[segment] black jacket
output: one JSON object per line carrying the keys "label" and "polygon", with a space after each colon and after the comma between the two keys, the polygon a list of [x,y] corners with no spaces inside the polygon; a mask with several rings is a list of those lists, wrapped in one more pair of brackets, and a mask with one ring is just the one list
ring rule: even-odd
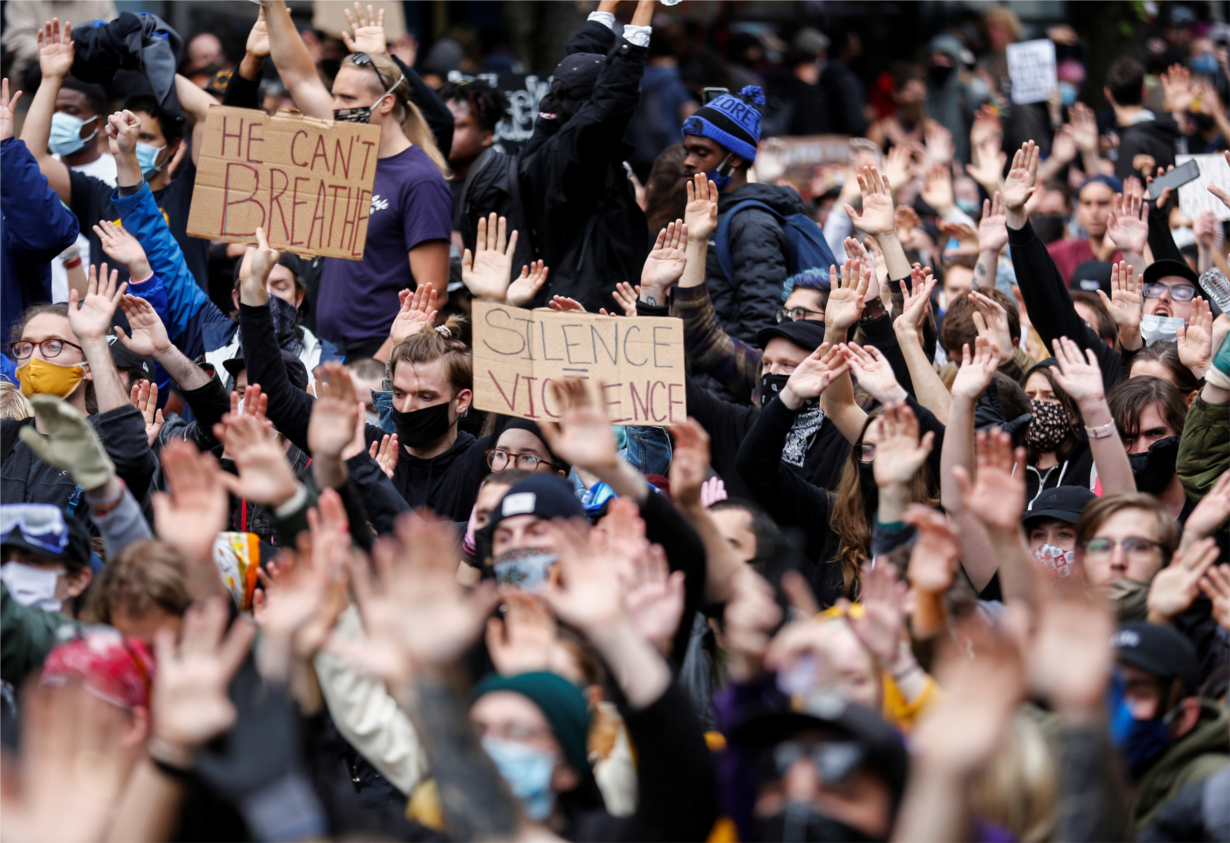
{"label": "black jacket", "polygon": [[591,100],[581,105],[561,127],[556,121],[539,118],[520,167],[521,190],[527,219],[534,236],[535,252],[551,270],[550,278],[534,303],[545,304],[551,294],[573,297],[591,311],[610,306],[616,282],[638,280],[648,253],[647,220],[637,204],[623,161],[633,149],[622,139],[639,101],[639,85],[649,51],[619,39],[601,23],[588,22],[570,43],[569,52],[604,52],[614,45],[596,82]]}
{"label": "black jacket", "polygon": [[[706,261],[706,277],[713,308],[727,334],[754,345],[756,332],[775,323],[775,314],[782,304],[782,285],[790,273],[790,251],[781,226],[773,216],[757,208],[749,208],[739,212],[731,222],[728,230],[733,279],[727,279],[720,266],[715,245],[711,242]],[[784,216],[807,212],[806,206],[798,192],[791,187],[766,184],[748,184],[719,196],[719,223],[728,210],[740,201],[755,200],[765,203]]]}
{"label": "black jacket", "polygon": [[[1115,175],[1122,180],[1134,174],[1140,179],[1142,174],[1133,167],[1133,158],[1138,155],[1148,155],[1154,159],[1155,167],[1166,167],[1174,164],[1177,147],[1181,137],[1178,126],[1170,116],[1164,114],[1154,119],[1143,121],[1120,129],[1120,142],[1115,170]],[[1147,174],[1153,176],[1157,169]]]}

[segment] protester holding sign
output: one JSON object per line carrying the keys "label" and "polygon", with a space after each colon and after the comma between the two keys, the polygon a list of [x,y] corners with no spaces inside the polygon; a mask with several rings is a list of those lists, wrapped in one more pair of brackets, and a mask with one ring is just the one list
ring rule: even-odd
{"label": "protester holding sign", "polygon": [[325,120],[371,124],[381,128],[363,261],[326,259],[317,306],[317,324],[320,334],[351,356],[388,357],[387,328],[400,290],[430,284],[441,295],[446,294],[452,199],[444,178],[448,166],[419,110],[408,98],[408,83],[394,61],[381,53],[359,51],[346,58],[330,93],[320,81],[305,45],[294,27],[284,2],[265,3],[272,57],[288,90],[304,113]]}

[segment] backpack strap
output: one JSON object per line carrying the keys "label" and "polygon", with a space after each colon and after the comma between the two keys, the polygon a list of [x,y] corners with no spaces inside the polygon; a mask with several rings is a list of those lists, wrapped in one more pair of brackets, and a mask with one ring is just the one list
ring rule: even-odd
{"label": "backpack strap", "polygon": [[749,199],[737,203],[725,213],[719,223],[715,238],[716,242],[716,249],[719,265],[727,281],[733,283],[733,266],[729,243],[729,228],[732,218],[741,211],[751,208],[762,210],[770,214],[781,225],[784,221],[783,216],[767,204],[759,200]]}

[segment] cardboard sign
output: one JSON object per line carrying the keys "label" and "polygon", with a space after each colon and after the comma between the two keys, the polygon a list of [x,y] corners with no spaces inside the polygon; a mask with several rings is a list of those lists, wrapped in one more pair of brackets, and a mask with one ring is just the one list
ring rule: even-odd
{"label": "cardboard sign", "polygon": [[494,133],[496,145],[504,152],[513,153],[532,136],[533,128],[539,109],[539,102],[549,91],[553,77],[550,73],[532,74],[500,73],[488,73],[468,75],[454,69],[448,73],[448,82],[467,83],[483,82],[504,92],[510,103],[509,113],[498,122]]}
{"label": "cardboard sign", "polygon": [[1006,55],[1009,75],[1011,82],[1011,98],[1013,103],[1026,104],[1046,101],[1057,86],[1055,43],[1046,38],[1007,45]]}
{"label": "cardboard sign", "polygon": [[[662,317],[614,317],[585,313],[522,309],[475,300],[473,304],[473,346],[474,402],[477,409],[536,420],[558,420],[561,408],[549,384],[569,377],[587,380],[595,400],[605,403],[611,423],[662,427],[686,420],[683,326],[681,319]],[[605,386],[605,394],[599,391],[600,380]]]}
{"label": "cardboard sign", "polygon": [[261,111],[216,105],[209,109],[187,228],[188,235],[213,240],[254,244],[257,226],[263,227],[272,247],[302,255],[319,255],[356,260],[363,259],[380,136],[380,127],[365,124],[335,123],[285,110],[272,117]]}
{"label": "cardboard sign", "polygon": [[1179,166],[1190,160],[1195,160],[1200,168],[1200,176],[1195,180],[1179,187],[1179,198],[1181,214],[1192,219],[1201,211],[1212,210],[1220,221],[1230,220],[1230,208],[1206,189],[1211,185],[1216,185],[1230,191],[1230,167],[1221,153],[1207,155],[1176,155],[1175,164]]}

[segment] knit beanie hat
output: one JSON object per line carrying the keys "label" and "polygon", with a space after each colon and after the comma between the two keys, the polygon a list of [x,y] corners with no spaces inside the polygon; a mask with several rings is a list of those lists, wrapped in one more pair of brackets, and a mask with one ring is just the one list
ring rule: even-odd
{"label": "knit beanie hat", "polygon": [[726,149],[750,163],[755,160],[761,129],[761,108],[766,100],[760,87],[746,86],[737,94],[723,94],[700,108],[683,123],[682,135],[696,135],[708,137]]}
{"label": "knit beanie hat", "polygon": [[526,697],[540,709],[550,725],[567,761],[579,774],[588,769],[588,738],[590,719],[587,703],[580,689],[559,675],[544,671],[535,671],[512,676],[491,674],[478,683],[471,694],[471,703],[492,692],[505,691],[516,693]]}

